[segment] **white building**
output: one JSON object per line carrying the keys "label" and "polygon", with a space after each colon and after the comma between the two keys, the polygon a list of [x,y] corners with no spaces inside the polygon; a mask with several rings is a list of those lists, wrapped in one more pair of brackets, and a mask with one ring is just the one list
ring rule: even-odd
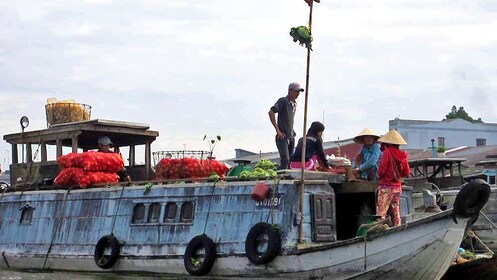
{"label": "white building", "polygon": [[389,121],[389,129],[397,129],[408,143],[407,149],[426,149],[432,146],[431,139],[434,139],[434,146],[444,146],[449,148],[453,147],[468,146],[476,146],[497,145],[497,124],[493,123],[472,123],[462,119],[454,119],[443,121],[406,120],[405,120],[397,118]]}

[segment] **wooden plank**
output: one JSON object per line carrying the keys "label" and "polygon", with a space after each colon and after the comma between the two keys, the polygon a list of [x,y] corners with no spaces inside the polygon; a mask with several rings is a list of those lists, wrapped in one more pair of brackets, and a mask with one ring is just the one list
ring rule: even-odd
{"label": "wooden plank", "polygon": [[31,163],[33,159],[32,152],[32,148],[31,144],[26,144],[26,157],[25,162],[27,163]]}
{"label": "wooden plank", "polygon": [[147,179],[149,179],[151,175],[150,173],[151,169],[151,143],[149,140],[145,145],[145,175]]}
{"label": "wooden plank", "polygon": [[340,184],[331,184],[336,194],[343,193],[374,193],[378,187],[378,183],[376,182],[377,183],[370,181],[359,181],[355,182],[344,182]]}
{"label": "wooden plank", "polygon": [[135,159],[135,145],[131,145],[129,148],[129,166],[132,167],[136,164]]}
{"label": "wooden plank", "polygon": [[13,144],[11,145],[12,159],[12,164],[17,164],[19,162],[18,155],[17,144]]}
{"label": "wooden plank", "polygon": [[60,158],[58,157],[62,156],[62,140],[58,139],[56,141],[56,158]]}
{"label": "wooden plank", "polygon": [[78,131],[71,131],[71,132],[49,133],[40,133],[31,135],[30,136],[28,132],[23,139],[19,138],[8,138],[4,135],[4,140],[5,140],[9,143],[21,144],[23,140],[26,143],[30,143],[37,144],[41,141],[44,142],[48,142],[55,141],[58,139],[71,139],[73,135],[78,135],[81,133]]}
{"label": "wooden plank", "polygon": [[41,145],[41,162],[43,162],[47,161],[47,148],[46,143],[42,142]]}
{"label": "wooden plank", "polygon": [[[58,138],[68,139],[75,135],[85,132],[100,132],[120,134],[126,134],[140,136],[158,137],[160,132],[150,130],[136,129],[121,127],[99,126],[88,124],[83,124],[73,125],[33,131],[24,133],[24,141],[27,142],[38,143],[40,140],[45,141],[54,141]],[[21,143],[21,133],[4,135],[4,140],[10,143]]]}
{"label": "wooden plank", "polygon": [[72,153],[77,153],[78,151],[78,137],[77,135],[73,135],[72,138]]}

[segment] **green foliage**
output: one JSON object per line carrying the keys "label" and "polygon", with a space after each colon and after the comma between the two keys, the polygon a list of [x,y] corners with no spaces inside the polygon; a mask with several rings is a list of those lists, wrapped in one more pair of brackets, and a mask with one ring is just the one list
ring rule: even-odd
{"label": "green foliage", "polygon": [[297,26],[299,27],[295,27],[291,28],[290,34],[293,38],[294,43],[295,42],[299,41],[300,45],[310,49],[312,52],[312,44],[311,44],[313,39],[310,31],[308,27],[304,26]]}
{"label": "green foliage", "polygon": [[[210,151],[210,155],[211,157],[213,156],[213,152],[216,145],[222,139],[221,136],[217,135],[214,139],[208,139],[209,147]],[[204,142],[207,138],[207,135],[204,135],[203,140]]]}
{"label": "green foliage", "polygon": [[471,117],[464,109],[465,108],[461,106],[458,110],[455,105],[453,107],[452,105],[451,111],[446,115],[444,120],[455,119],[460,118],[468,121],[472,123],[483,123],[482,119],[480,118],[476,119],[476,120]]}
{"label": "green foliage", "polygon": [[440,153],[444,153],[446,150],[447,149],[443,146],[438,146],[437,148],[437,152]]}

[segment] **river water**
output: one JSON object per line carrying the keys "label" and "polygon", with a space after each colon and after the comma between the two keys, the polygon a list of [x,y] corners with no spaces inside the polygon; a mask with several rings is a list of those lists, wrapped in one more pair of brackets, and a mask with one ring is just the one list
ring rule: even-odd
{"label": "river water", "polygon": [[60,280],[136,280],[140,279],[140,280],[171,279],[184,279],[184,277],[160,276],[125,275],[121,275],[102,273],[83,273],[61,272],[25,272],[5,270],[0,270],[0,280],[53,280],[51,279]]}

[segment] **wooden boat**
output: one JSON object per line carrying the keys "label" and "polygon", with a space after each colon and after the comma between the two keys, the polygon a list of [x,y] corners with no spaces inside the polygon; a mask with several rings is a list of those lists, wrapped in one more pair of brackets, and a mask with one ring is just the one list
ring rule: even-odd
{"label": "wooden boat", "polygon": [[[304,209],[299,209],[300,194],[297,190],[300,181],[290,174],[282,174],[280,178],[266,178],[262,180],[272,189],[266,200],[259,202],[252,200],[251,194],[257,181],[240,181],[236,178],[227,178],[223,181],[194,180],[151,182],[150,144],[159,133],[148,130],[147,126],[130,123],[96,120],[52,127],[44,130],[29,132],[21,136],[27,143],[44,145],[55,144],[57,155],[61,155],[64,146],[71,147],[72,151],[91,149],[99,136],[108,135],[118,146],[130,145],[130,158],[134,159],[135,144],[145,144],[145,165],[137,166],[131,161],[130,172],[145,181],[135,181],[132,186],[124,185],[82,189],[60,189],[45,180],[59,171],[56,163],[47,161],[46,148],[42,148],[41,162],[18,163],[17,154],[10,173],[23,179],[12,178],[11,182],[22,182],[15,189],[5,188],[0,198],[0,251],[2,255],[0,267],[14,269],[43,269],[97,272],[101,271],[147,273],[184,276],[277,278],[392,279],[408,276],[414,279],[440,279],[449,266],[463,237],[469,215],[466,209],[469,203],[463,195],[458,198],[466,206],[433,214],[413,214],[410,194],[403,198],[405,224],[378,233],[356,238],[355,233],[362,222],[357,215],[371,203],[370,208],[374,209],[374,187],[368,183],[356,184],[345,182],[342,175],[307,173],[304,183]],[[19,133],[4,136],[15,148],[22,143]],[[301,227],[303,242],[299,243]]]}

